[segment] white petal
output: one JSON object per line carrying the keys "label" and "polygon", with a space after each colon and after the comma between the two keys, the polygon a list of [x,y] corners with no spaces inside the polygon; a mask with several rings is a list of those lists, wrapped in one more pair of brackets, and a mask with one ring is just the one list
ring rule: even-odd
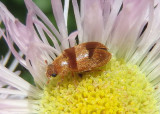
{"label": "white petal", "polygon": [[26,81],[21,78],[12,72],[10,71],[6,68],[1,65],[0,66],[0,81],[4,82],[9,85],[18,89],[24,93],[24,94],[28,94],[28,96],[30,96],[38,98],[40,96],[35,96],[35,94],[41,93],[39,89],[36,88],[30,84]]}
{"label": "white petal", "polygon": [[37,107],[34,103],[34,101],[22,100],[0,100],[0,108],[1,112],[5,112],[15,114],[21,114],[24,113],[22,114],[29,113],[35,113],[37,108]]}
{"label": "white petal", "polygon": [[27,96],[27,94],[22,92],[18,90],[11,89],[5,88],[0,88],[0,93],[5,94],[11,94],[22,95]]}
{"label": "white petal", "polygon": [[[136,42],[140,35],[142,29],[140,28],[144,27],[144,23],[145,24],[149,8],[149,1],[144,0],[140,2],[139,0],[135,0],[133,1],[129,1],[123,2],[123,7],[118,16],[117,17],[116,22],[114,26],[114,28],[111,34],[110,41],[110,46],[109,46],[114,53],[115,53],[117,57],[121,58],[125,58],[125,54],[128,53],[129,53],[130,49],[132,49],[137,42]],[[129,55],[129,54],[126,55],[130,56]]]}
{"label": "white petal", "polygon": [[24,0],[28,10],[30,10],[34,11],[35,14],[36,12],[36,16],[37,14],[50,29],[51,27],[51,29],[57,38],[61,41],[62,39],[62,37],[53,25],[44,13],[36,6],[34,2],[31,1],[33,0]]}
{"label": "white petal", "polygon": [[[44,30],[45,32],[49,37],[51,39],[56,50],[58,51],[61,52],[61,50],[59,45],[58,42],[52,33],[47,29],[47,27],[41,22],[39,20],[36,19],[34,19],[34,24],[36,24],[37,26],[39,26],[39,29],[41,27],[42,30]],[[46,37],[45,39],[47,39]],[[45,37],[43,36],[43,37]],[[44,39],[44,38],[43,38]]]}
{"label": "white petal", "polygon": [[11,51],[8,51],[4,58],[4,59],[1,60],[3,66],[5,66],[7,63],[11,55]]}
{"label": "white petal", "polygon": [[[47,83],[48,78],[47,77],[45,73],[46,73],[46,69],[48,65],[48,64],[52,63],[54,58],[56,57],[55,54],[58,55],[60,54],[56,49],[48,45],[46,45],[42,43],[36,44],[38,43],[32,43],[32,45],[30,45],[30,47],[27,54],[26,53],[26,57],[27,67],[28,69],[32,75],[36,84],[43,89],[43,88]],[[47,62],[47,63],[45,62],[46,60]]]}
{"label": "white petal", "polygon": [[66,27],[63,13],[63,9],[62,4],[60,0],[51,0],[52,7],[54,15],[55,18],[60,32],[63,37],[63,38],[67,38],[68,36],[67,27]]}
{"label": "white petal", "polygon": [[[11,71],[14,71],[19,63],[17,59],[14,58],[14,59],[9,67],[10,72]],[[23,54],[22,51],[21,53],[20,51],[19,54],[22,58]],[[19,71],[19,73],[20,73],[20,72]]]}
{"label": "white petal", "polygon": [[73,7],[74,9],[74,13],[76,21],[76,23],[78,31],[78,35],[79,43],[82,43],[83,37],[83,32],[82,27],[80,14],[79,7],[77,1],[78,0],[72,0]]}
{"label": "white petal", "polygon": [[122,3],[123,0],[114,0],[114,2],[112,6],[112,8],[110,14],[108,18],[108,21],[106,22],[105,29],[103,35],[104,33],[103,37],[102,42],[107,43],[107,47],[110,42],[108,42],[110,41],[106,42],[107,40],[110,36],[111,30],[112,32],[113,26],[114,24],[116,19],[121,7]]}
{"label": "white petal", "polygon": [[82,17],[82,20],[83,24],[82,22],[83,32],[83,42],[94,41],[102,42],[102,35],[104,27],[103,23],[103,19],[101,5],[99,0],[88,0],[84,2],[84,17]]}
{"label": "white petal", "polygon": [[69,5],[70,0],[65,0],[64,10],[64,14],[65,24],[67,28],[68,15]]}

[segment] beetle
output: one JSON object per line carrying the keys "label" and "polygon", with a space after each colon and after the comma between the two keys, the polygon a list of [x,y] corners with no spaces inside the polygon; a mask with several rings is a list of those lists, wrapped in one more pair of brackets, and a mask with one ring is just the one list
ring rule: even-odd
{"label": "beetle", "polygon": [[64,50],[61,55],[56,58],[53,62],[54,63],[49,64],[47,68],[46,74],[48,78],[52,77],[56,77],[58,75],[62,77],[62,80],[70,71],[73,75],[73,73],[81,73],[87,71],[91,71],[106,64],[110,61],[112,55],[111,54],[108,50],[106,46],[101,43],[97,42],[86,42]]}

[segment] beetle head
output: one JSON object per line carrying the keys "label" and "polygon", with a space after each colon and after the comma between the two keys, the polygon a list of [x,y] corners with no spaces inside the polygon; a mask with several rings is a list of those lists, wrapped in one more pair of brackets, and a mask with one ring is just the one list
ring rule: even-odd
{"label": "beetle head", "polygon": [[46,73],[47,77],[56,77],[57,75],[57,74],[54,69],[54,65],[53,64],[49,64],[47,68],[47,72]]}

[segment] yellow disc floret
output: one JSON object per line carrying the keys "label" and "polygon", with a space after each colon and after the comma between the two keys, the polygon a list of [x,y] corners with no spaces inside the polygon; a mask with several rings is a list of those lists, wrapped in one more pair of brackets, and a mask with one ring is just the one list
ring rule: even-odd
{"label": "yellow disc floret", "polygon": [[[62,82],[60,76],[51,79],[49,84],[45,87],[43,96],[40,105],[40,113],[51,114],[69,113],[76,114],[91,114],[89,113],[96,114],[133,114],[131,113],[140,114],[154,114],[158,113],[156,105],[156,101],[154,97],[154,90],[150,83],[147,80],[145,76],[139,69],[136,65],[127,64],[123,61],[112,58],[110,62],[106,65],[93,71],[83,73],[81,77],[77,74],[74,74],[74,78],[70,73],[64,79]],[[56,84],[59,83],[59,85]]]}

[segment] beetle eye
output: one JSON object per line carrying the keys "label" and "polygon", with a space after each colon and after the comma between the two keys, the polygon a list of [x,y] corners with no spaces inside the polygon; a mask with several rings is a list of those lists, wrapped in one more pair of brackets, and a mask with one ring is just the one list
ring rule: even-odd
{"label": "beetle eye", "polygon": [[54,73],[50,76],[55,77],[56,77],[57,74]]}

